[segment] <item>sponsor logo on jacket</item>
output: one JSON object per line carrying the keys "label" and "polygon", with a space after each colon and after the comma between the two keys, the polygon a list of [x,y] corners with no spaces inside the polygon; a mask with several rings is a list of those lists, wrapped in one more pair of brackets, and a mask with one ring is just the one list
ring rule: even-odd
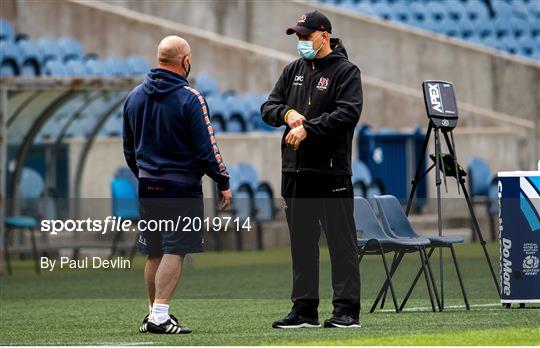
{"label": "sponsor logo on jacket", "polygon": [[316,87],[318,90],[323,91],[327,90],[329,83],[329,78],[327,77],[321,77],[318,82],[318,83]]}

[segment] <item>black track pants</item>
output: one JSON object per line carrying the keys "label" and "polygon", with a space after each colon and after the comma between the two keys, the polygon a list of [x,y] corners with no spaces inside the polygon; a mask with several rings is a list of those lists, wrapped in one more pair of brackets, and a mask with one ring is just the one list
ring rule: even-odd
{"label": "black track pants", "polygon": [[293,304],[293,311],[302,315],[314,318],[318,317],[317,309],[319,302],[319,249],[320,227],[322,226],[325,232],[331,260],[334,313],[343,313],[358,318],[360,307],[360,283],[356,237],[356,232],[353,214],[353,190],[350,176],[318,175],[308,175],[283,173],[282,180],[282,194],[286,204],[286,216],[290,233],[293,270],[293,285],[291,297]]}

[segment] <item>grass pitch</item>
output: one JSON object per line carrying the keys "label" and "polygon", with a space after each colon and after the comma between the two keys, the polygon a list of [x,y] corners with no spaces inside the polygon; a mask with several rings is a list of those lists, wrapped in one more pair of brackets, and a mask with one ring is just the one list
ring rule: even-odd
{"label": "grass pitch", "polygon": [[[540,308],[504,309],[500,305],[479,244],[458,246],[457,252],[472,308],[470,312],[464,309],[458,285],[452,265],[447,258],[445,273],[445,294],[447,309],[442,313],[431,313],[425,283],[421,279],[408,305],[409,310],[399,314],[390,311],[391,303],[387,301],[386,310],[368,314],[369,308],[383,280],[383,268],[379,257],[365,256],[361,266],[362,288],[362,329],[322,329],[276,330],[271,328],[272,321],[284,316],[290,308],[289,298],[291,282],[290,254],[288,249],[274,249],[261,252],[208,252],[190,258],[171,306],[171,312],[195,332],[190,335],[163,335],[139,334],[137,328],[147,310],[142,272],[144,260],[141,256],[136,259],[131,270],[55,270],[38,276],[34,275],[31,261],[15,262],[13,276],[0,278],[0,344],[5,345],[99,345],[103,344],[150,345],[417,345],[540,345]],[[320,284],[321,302],[319,313],[321,322],[331,315],[330,265],[326,248],[321,248]],[[395,278],[395,285],[398,298],[402,299],[420,263],[417,255],[407,255]],[[498,256],[497,245],[492,243],[489,250],[495,262]],[[438,283],[438,256],[433,258],[433,269]]]}

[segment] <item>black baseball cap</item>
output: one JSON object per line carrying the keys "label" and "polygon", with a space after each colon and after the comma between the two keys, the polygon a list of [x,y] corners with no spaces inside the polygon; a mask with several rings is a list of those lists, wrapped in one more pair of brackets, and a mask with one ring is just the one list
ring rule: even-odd
{"label": "black baseball cap", "polygon": [[287,29],[285,34],[290,35],[296,33],[303,35],[307,35],[315,31],[325,31],[331,33],[332,29],[331,24],[328,18],[322,13],[316,10],[315,11],[309,12],[301,16],[295,26]]}

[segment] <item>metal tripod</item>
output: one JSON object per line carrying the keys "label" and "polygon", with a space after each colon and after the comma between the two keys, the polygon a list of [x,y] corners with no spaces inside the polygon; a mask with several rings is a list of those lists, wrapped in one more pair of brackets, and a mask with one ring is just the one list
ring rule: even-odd
{"label": "metal tripod", "polygon": [[[428,174],[431,169],[436,168],[435,176],[437,197],[438,233],[442,237],[442,218],[441,181],[441,171],[443,174],[446,187],[447,170],[444,163],[441,148],[440,132],[442,132],[451,158],[454,172],[448,176],[455,176],[457,181],[458,189],[458,194],[460,187],[463,192],[471,218],[473,222],[474,230],[481,245],[499,296],[500,296],[500,289],[491,260],[486,247],[486,242],[483,237],[465,184],[465,179],[460,173],[459,165],[456,157],[454,140],[451,128],[438,127],[430,120],[422,148],[422,152],[417,165],[415,176],[413,180],[406,211],[407,217],[411,209],[418,183]],[[432,131],[434,135],[435,149],[434,162],[425,172],[421,173],[422,168],[426,155],[428,145]],[[444,293],[442,249],[440,247],[439,252],[440,280],[440,296],[442,308],[444,308]]]}

